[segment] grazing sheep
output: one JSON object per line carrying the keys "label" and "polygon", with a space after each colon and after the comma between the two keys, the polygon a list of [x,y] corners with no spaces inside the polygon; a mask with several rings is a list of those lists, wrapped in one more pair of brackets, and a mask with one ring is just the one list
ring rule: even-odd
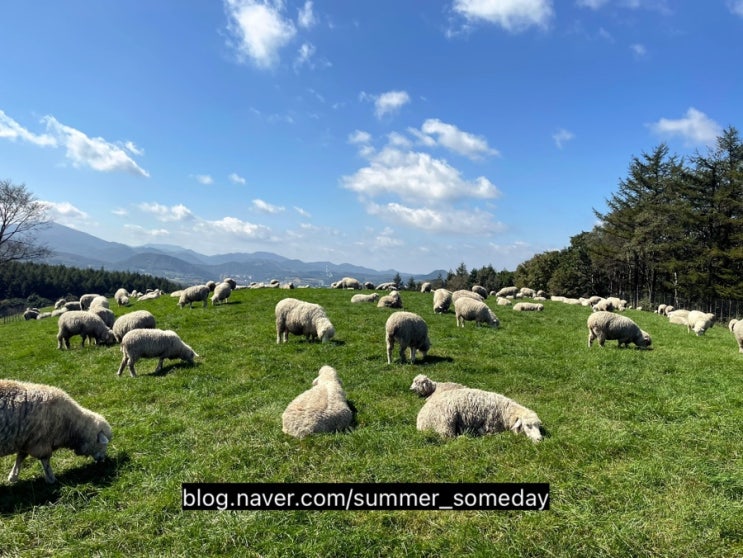
{"label": "grazing sheep", "polygon": [[669,313],[667,309],[667,316],[671,324],[683,325],[688,326],[688,316],[690,311],[682,309],[670,311]]}
{"label": "grazing sheep", "polygon": [[109,441],[112,437],[111,427],[102,416],[81,406],[62,390],[52,386],[0,379],[0,457],[17,453],[15,463],[8,477],[10,483],[16,482],[25,459],[29,455],[40,460],[44,471],[46,483],[56,482],[50,463],[52,452],[59,448],[69,448],[79,455],[91,456],[96,461],[102,461],[105,457]]}
{"label": "grazing sheep", "polygon": [[592,308],[594,312],[605,311],[612,312],[615,308],[613,304],[609,299],[603,299],[603,298],[596,302],[597,303],[592,304]]}
{"label": "grazing sheep", "polygon": [[[226,283],[230,285],[231,290],[236,290],[237,288],[237,282],[233,279],[229,277],[222,279],[222,283]],[[214,289],[215,289],[217,285],[214,285]]]}
{"label": "grazing sheep", "polygon": [[423,282],[420,287],[420,292],[425,293],[431,292],[432,290],[432,284],[429,282]]}
{"label": "grazing sheep", "polygon": [[335,329],[327,316],[323,307],[317,304],[302,301],[292,298],[286,298],[281,300],[276,304],[275,311],[277,338],[277,343],[288,342],[288,334],[304,335],[308,341],[312,339],[320,339],[322,343],[329,341],[335,334]]}
{"label": "grazing sheep", "polygon": [[535,311],[539,312],[544,310],[544,305],[539,303],[519,302],[513,306],[513,311]]}
{"label": "grazing sheep", "polygon": [[395,342],[399,343],[400,347],[399,351],[401,362],[405,362],[405,352],[408,347],[410,348],[410,357],[411,363],[415,363],[415,356],[416,350],[420,350],[424,359],[431,345],[428,335],[428,328],[426,322],[419,316],[413,312],[398,311],[390,315],[386,322],[385,328],[386,334],[386,347],[388,364],[392,364],[392,352]]}
{"label": "grazing sheep", "polygon": [[421,431],[432,430],[445,438],[454,437],[461,434],[484,435],[497,433],[509,430],[517,434],[523,434],[535,442],[542,440],[541,421],[535,412],[498,393],[464,387],[449,390],[428,399],[419,412],[417,418],[417,429]]}
{"label": "grazing sheep", "polygon": [[224,303],[230,296],[233,289],[230,283],[225,281],[215,286],[214,292],[211,299],[213,305],[220,304]]}
{"label": "grazing sheep", "polygon": [[471,291],[481,296],[483,300],[488,298],[488,293],[486,289],[480,285],[474,285],[471,287]]}
{"label": "grazing sheep", "polygon": [[522,287],[519,292],[520,295],[525,298],[534,298],[536,295],[536,291],[533,289],[526,287]]}
{"label": "grazing sheep", "polygon": [[475,321],[477,327],[484,323],[491,327],[499,328],[499,320],[489,307],[484,302],[464,297],[455,300],[454,303],[457,326],[464,327],[464,321]]}
{"label": "grazing sheep", "polygon": [[403,304],[400,296],[398,291],[394,290],[395,291],[391,291],[389,295],[382,296],[377,303],[377,307],[396,308],[403,308]]}
{"label": "grazing sheep", "polygon": [[360,294],[356,294],[351,297],[351,303],[363,303],[365,302],[372,303],[376,302],[380,298],[378,293],[367,294],[369,295]]}
{"label": "grazing sheep", "polygon": [[734,318],[730,320],[728,326],[729,330],[732,332],[735,325],[739,320]]}
{"label": "grazing sheep", "polygon": [[496,292],[496,296],[503,297],[514,296],[518,294],[520,290],[514,286],[508,286],[510,287],[505,287]]}
{"label": "grazing sheep", "polygon": [[114,295],[114,299],[118,306],[127,306],[129,303],[129,294],[127,290],[123,288],[119,288]]}
{"label": "grazing sheep", "polygon": [[340,380],[335,369],[325,364],[319,371],[318,375],[312,382],[313,387],[299,395],[289,403],[282,416],[282,429],[284,433],[300,438],[317,433],[344,431],[350,427],[353,416]]}
{"label": "grazing sheep", "polygon": [[81,305],[81,309],[86,311],[89,307],[92,300],[99,296],[101,296],[97,294],[85,294],[81,296],[79,301]]}
{"label": "grazing sheep", "polygon": [[87,308],[89,310],[96,307],[100,307],[109,308],[109,302],[107,298],[103,296],[97,296],[91,300]]}
{"label": "grazing sheep", "polygon": [[125,334],[134,329],[152,329],[156,327],[156,322],[155,318],[149,311],[143,310],[138,310],[119,317],[113,324],[112,330],[118,343],[121,342]]}
{"label": "grazing sheep", "polygon": [[733,326],[732,331],[733,335],[737,342],[739,347],[739,353],[743,353],[743,320],[738,320]]}
{"label": "grazing sheep", "polygon": [[715,315],[712,313],[706,313],[699,311],[690,311],[687,317],[687,331],[690,332],[693,330],[697,336],[704,335],[705,331],[713,326],[715,319]]}
{"label": "grazing sheep", "polygon": [[451,390],[464,388],[467,387],[459,383],[447,382],[435,382],[423,374],[419,374],[414,379],[410,387],[410,390],[423,397],[430,399],[433,397],[437,397]]}
{"label": "grazing sheep", "polygon": [[88,311],[98,316],[103,320],[107,327],[112,328],[116,319],[115,313],[108,308],[98,305],[91,304],[91,306]]}
{"label": "grazing sheep", "polygon": [[455,301],[463,297],[481,301],[485,299],[479,294],[469,290],[461,289],[462,290],[457,290],[452,293],[452,302],[457,302]]}
{"label": "grazing sheep", "polygon": [[187,304],[191,309],[193,302],[203,301],[203,307],[207,307],[208,297],[211,289],[206,285],[195,285],[184,289],[179,298],[178,305],[181,309]]}
{"label": "grazing sheep", "polygon": [[600,347],[603,347],[606,340],[618,340],[619,348],[623,345],[628,346],[630,342],[634,343],[637,347],[644,348],[649,347],[652,343],[650,335],[640,329],[638,325],[631,319],[608,311],[600,311],[591,314],[588,318],[587,325],[589,331],[588,342],[589,349],[591,347],[594,340],[598,339]]}
{"label": "grazing sheep", "polygon": [[132,377],[136,377],[135,364],[140,358],[158,358],[159,362],[153,373],[156,374],[161,371],[165,359],[182,359],[193,365],[194,358],[199,356],[193,349],[182,341],[176,332],[171,330],[149,329],[134,329],[125,334],[121,341],[121,350],[124,355],[116,375],[121,375],[124,369],[128,365]]}
{"label": "grazing sheep", "polygon": [[40,313],[39,309],[29,307],[24,311],[23,316],[24,320],[33,320],[37,319]]}
{"label": "grazing sheep", "polygon": [[442,288],[434,290],[433,305],[433,309],[435,313],[443,313],[448,311],[451,305],[452,301],[452,293],[446,289]]}
{"label": "grazing sheep", "polygon": [[660,315],[666,315],[666,311],[667,305],[665,304],[659,304],[655,312],[656,313]]}
{"label": "grazing sheep", "polygon": [[82,338],[82,342],[81,346],[84,346],[86,339],[95,339],[96,343],[107,345],[114,344],[116,341],[113,331],[109,328],[99,316],[87,311],[67,311],[60,315],[58,322],[58,349],[64,348],[69,349],[70,345],[69,341],[72,336],[80,334]]}
{"label": "grazing sheep", "polygon": [[349,289],[360,290],[362,287],[361,283],[355,278],[345,277],[340,280],[336,282],[331,285],[332,288],[341,289]]}
{"label": "grazing sheep", "polygon": [[88,308],[83,308],[81,302],[79,301],[70,301],[65,303],[57,310],[64,310],[62,311],[72,310],[76,310],[78,311],[87,309]]}

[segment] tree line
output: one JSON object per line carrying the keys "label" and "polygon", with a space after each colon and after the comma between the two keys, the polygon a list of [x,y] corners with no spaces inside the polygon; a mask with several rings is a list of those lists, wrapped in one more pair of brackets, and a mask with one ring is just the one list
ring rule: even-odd
{"label": "tree line", "polygon": [[515,284],[545,289],[550,293],[573,297],[596,295],[622,297],[636,305],[663,303],[714,310],[722,300],[743,301],[743,145],[737,130],[729,126],[716,140],[715,146],[705,154],[697,153],[687,159],[672,155],[664,142],[650,152],[631,159],[627,176],[619,182],[618,189],[607,201],[606,211],[593,210],[599,222],[593,229],[573,236],[568,248],[538,254],[517,267],[514,276]]}

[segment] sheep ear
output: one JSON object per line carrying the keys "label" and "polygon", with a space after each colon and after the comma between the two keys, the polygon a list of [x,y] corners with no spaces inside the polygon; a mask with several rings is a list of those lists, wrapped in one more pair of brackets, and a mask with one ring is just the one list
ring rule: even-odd
{"label": "sheep ear", "polygon": [[98,434],[98,438],[97,439],[99,444],[108,444],[109,440],[101,430]]}
{"label": "sheep ear", "polygon": [[523,426],[522,424],[522,420],[520,417],[514,424],[510,429],[514,432],[520,432]]}

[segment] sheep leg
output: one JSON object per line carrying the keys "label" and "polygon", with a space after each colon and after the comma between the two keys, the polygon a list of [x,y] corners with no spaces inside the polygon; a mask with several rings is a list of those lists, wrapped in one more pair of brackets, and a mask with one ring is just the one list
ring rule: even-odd
{"label": "sheep leg", "polygon": [[18,479],[23,463],[26,458],[28,454],[22,452],[18,452],[14,465],[8,477],[8,482],[15,483]]}
{"label": "sheep leg", "polygon": [[120,376],[128,362],[128,356],[125,355],[122,360],[120,364],[120,366],[117,372],[117,375]]}
{"label": "sheep leg", "polygon": [[410,346],[411,360],[411,364],[413,364],[415,363],[416,351],[415,347]]}
{"label": "sheep leg", "polygon": [[405,363],[406,361],[405,353],[407,348],[406,346],[401,343],[400,345],[400,349],[399,353],[401,361],[401,363]]}
{"label": "sheep leg", "polygon": [[131,377],[136,377],[136,373],[134,365],[134,360],[130,358],[128,363]]}
{"label": "sheep leg", "polygon": [[588,345],[589,349],[591,347],[593,342],[596,338],[596,336],[591,328],[590,330],[589,328]]}
{"label": "sheep leg", "polygon": [[392,352],[394,344],[394,340],[389,337],[388,336],[386,340],[386,344],[387,360],[388,364],[391,364],[392,360]]}
{"label": "sheep leg", "polygon": [[158,364],[154,372],[152,373],[156,374],[160,372],[162,370],[164,361],[166,359],[163,357],[161,357],[158,362]]}
{"label": "sheep leg", "polygon": [[52,484],[56,482],[56,479],[50,465],[50,457],[46,457],[44,458],[40,458],[41,464],[43,468],[45,476],[46,483]]}

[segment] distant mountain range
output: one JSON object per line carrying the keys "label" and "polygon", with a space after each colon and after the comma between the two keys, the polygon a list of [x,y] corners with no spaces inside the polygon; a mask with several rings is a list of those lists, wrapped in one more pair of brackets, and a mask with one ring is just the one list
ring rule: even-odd
{"label": "distant mountain range", "polygon": [[108,271],[127,271],[163,277],[185,284],[193,284],[230,276],[243,285],[252,282],[266,282],[276,279],[283,283],[292,282],[296,285],[325,286],[346,276],[354,277],[362,282],[369,281],[376,283],[391,281],[398,272],[405,282],[412,275],[416,281],[435,279],[440,275],[445,278],[448,272],[444,270],[435,270],[425,275],[416,275],[392,269],[381,271],[346,263],[336,264],[329,262],[306,262],[281,256],[271,252],[233,253],[208,256],[177,246],[161,244],[151,244],[135,247],[119,243],[106,241],[86,233],[52,222],[49,227],[38,231],[37,241],[50,249],[52,253],[45,263],[87,268],[102,268]]}

